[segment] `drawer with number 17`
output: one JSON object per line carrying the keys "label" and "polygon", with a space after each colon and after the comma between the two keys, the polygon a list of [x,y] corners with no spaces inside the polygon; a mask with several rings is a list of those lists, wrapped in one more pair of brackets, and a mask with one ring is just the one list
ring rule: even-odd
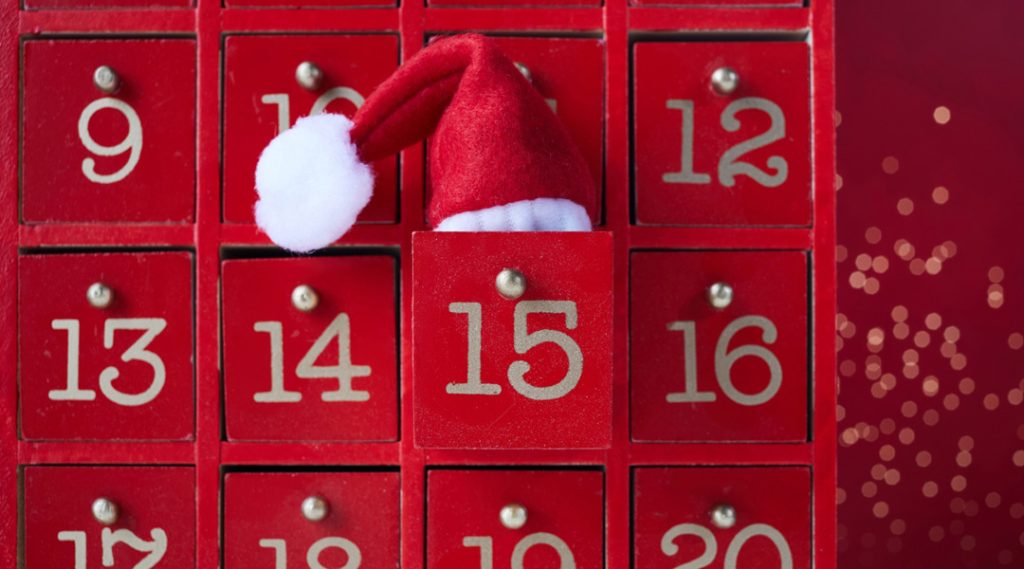
{"label": "drawer with number 17", "polygon": [[196,63],[195,41],[181,39],[35,40],[24,42],[22,214],[25,223],[66,222],[192,222],[195,201]]}
{"label": "drawer with number 17", "polygon": [[639,442],[797,442],[806,440],[808,408],[808,276],[806,252],[798,251],[636,252],[631,255],[630,296],[630,370],[632,439]]}
{"label": "drawer with number 17", "polygon": [[610,443],[611,419],[612,285],[611,234],[604,232],[580,233],[458,233],[422,232],[413,235],[413,374],[415,443],[428,448],[605,448]]}
{"label": "drawer with number 17", "polygon": [[795,42],[702,43],[638,43],[634,51],[634,158],[636,223],[650,225],[713,226],[808,226],[811,219],[811,155],[809,50],[807,44]]}
{"label": "drawer with number 17", "polygon": [[193,353],[192,258],[187,252],[165,253],[122,253],[24,256],[19,259],[19,331],[21,435],[27,440],[181,440],[193,437]]}

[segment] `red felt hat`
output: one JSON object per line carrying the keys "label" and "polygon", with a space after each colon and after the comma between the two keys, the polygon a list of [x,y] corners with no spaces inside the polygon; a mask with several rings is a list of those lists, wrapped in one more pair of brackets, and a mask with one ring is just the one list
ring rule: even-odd
{"label": "red felt hat", "polygon": [[372,174],[368,164],[399,151],[433,134],[428,152],[429,170],[433,193],[428,209],[428,220],[436,230],[471,231],[589,230],[596,213],[596,191],[588,168],[575,144],[547,104],[490,38],[469,33],[436,41],[400,68],[369,97],[351,122],[339,115],[320,115],[300,120],[266,147],[257,167],[256,184],[260,199],[256,205],[256,221],[275,242],[291,250],[306,251],[328,245],[350,228],[372,193]]}

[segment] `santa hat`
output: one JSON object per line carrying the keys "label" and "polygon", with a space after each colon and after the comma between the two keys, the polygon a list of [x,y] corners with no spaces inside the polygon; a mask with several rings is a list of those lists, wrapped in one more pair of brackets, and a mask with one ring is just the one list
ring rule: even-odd
{"label": "santa hat", "polygon": [[435,41],[399,69],[370,95],[351,121],[340,115],[322,114],[301,119],[292,128],[279,135],[264,150],[256,168],[256,222],[274,242],[287,249],[302,252],[330,245],[350,228],[371,197],[374,176],[369,165],[433,134],[428,152],[432,196],[428,208],[428,221],[438,231],[587,231],[596,212],[596,192],[589,169],[559,120],[514,64],[501,53],[493,41],[483,36],[468,34]]}

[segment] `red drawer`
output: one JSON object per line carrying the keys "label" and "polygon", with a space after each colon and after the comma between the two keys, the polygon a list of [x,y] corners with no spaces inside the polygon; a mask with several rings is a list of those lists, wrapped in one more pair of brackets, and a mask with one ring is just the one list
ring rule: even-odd
{"label": "red drawer", "polygon": [[230,440],[291,440],[392,441],[397,439],[398,393],[396,321],[395,261],[386,255],[226,261],[223,265],[224,330],[224,375],[227,435]]}
{"label": "red drawer", "polygon": [[24,566],[31,568],[142,567],[175,568],[195,567],[195,481],[193,469],[186,467],[48,467],[28,466],[24,474]]}
{"label": "red drawer", "polygon": [[345,473],[230,473],[225,476],[223,553],[225,569],[247,569],[265,567],[397,568],[400,563],[400,488],[398,472],[349,472]]}
{"label": "red drawer", "polygon": [[[413,235],[413,358],[416,444],[426,447],[467,448],[604,448],[610,443],[612,295],[611,235],[607,233],[446,233],[422,232]],[[526,279],[525,289],[504,288],[506,293],[520,292],[520,297],[503,297],[496,282],[508,269],[513,269]]]}
{"label": "red drawer", "polygon": [[[195,157],[196,57],[194,40],[67,40],[27,41],[24,45],[22,216],[24,222],[190,222],[193,218],[195,195]],[[96,86],[94,74],[103,65],[113,70],[118,88],[109,94]],[[115,82],[99,82],[109,90]]]}
{"label": "red drawer", "polygon": [[805,468],[640,468],[634,471],[634,566],[652,569],[672,569],[680,567],[705,567],[713,569],[808,569],[810,565],[810,470]]}
{"label": "red drawer", "polygon": [[46,9],[70,10],[81,9],[140,9],[165,8],[189,8],[194,6],[192,0],[23,0],[24,8],[31,10]]}
{"label": "red drawer", "polygon": [[68,439],[87,440],[189,439],[193,432],[193,342],[191,256],[186,253],[111,253],[71,255],[31,255],[19,259],[19,317],[21,433],[26,440]]}
{"label": "red drawer", "polygon": [[597,471],[479,471],[435,470],[428,473],[427,522],[427,569],[478,569],[482,567],[512,568],[601,568],[604,560],[603,476]]}
{"label": "red drawer", "polygon": [[638,224],[736,226],[807,226],[811,218],[809,49],[805,43],[758,42],[702,43],[638,43],[634,53],[634,120],[635,216]]}
{"label": "red drawer", "polygon": [[[315,112],[329,112],[352,116],[368,95],[398,67],[398,37],[391,35],[338,36],[334,35],[265,35],[261,36],[229,36],[225,42],[224,87],[224,221],[239,223],[253,223],[253,207],[255,202],[254,173],[260,152],[278,133],[290,127],[300,118]],[[376,180],[374,196],[358,218],[362,222],[394,222],[397,218],[397,158],[391,157],[373,163]],[[297,69],[307,61],[318,68],[322,79],[313,82],[309,73],[300,74]],[[300,84],[298,75],[307,79],[306,88]]]}
{"label": "red drawer", "polygon": [[802,441],[807,439],[808,393],[808,277],[806,253],[788,252],[645,252],[631,254],[631,424],[633,441]]}
{"label": "red drawer", "polygon": [[[502,51],[517,64],[566,128],[588,164],[594,177],[594,188],[603,188],[604,126],[604,44],[598,39],[540,38],[510,37],[499,36],[493,38]],[[598,204],[603,203],[598,195]]]}
{"label": "red drawer", "polygon": [[636,6],[668,6],[693,7],[710,7],[719,8],[723,7],[744,8],[795,7],[800,7],[804,5],[804,0],[630,0],[630,4]]}

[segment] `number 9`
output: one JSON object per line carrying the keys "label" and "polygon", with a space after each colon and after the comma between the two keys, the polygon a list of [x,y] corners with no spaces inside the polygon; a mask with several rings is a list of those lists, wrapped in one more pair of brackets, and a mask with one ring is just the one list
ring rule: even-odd
{"label": "number 9", "polygon": [[[123,154],[126,150],[130,150],[129,158],[123,167],[119,170],[110,174],[100,174],[95,171],[95,160],[90,157],[82,160],[82,172],[90,181],[100,184],[111,184],[122,180],[130,174],[137,164],[142,148],[142,127],[138,114],[130,105],[119,99],[108,97],[104,97],[94,101],[84,108],[78,120],[78,134],[81,141],[88,151],[98,156],[112,156]],[[122,141],[112,146],[99,145],[92,137],[89,131],[89,126],[93,115],[98,111],[107,108],[116,110],[125,116],[128,123],[128,132]]]}

